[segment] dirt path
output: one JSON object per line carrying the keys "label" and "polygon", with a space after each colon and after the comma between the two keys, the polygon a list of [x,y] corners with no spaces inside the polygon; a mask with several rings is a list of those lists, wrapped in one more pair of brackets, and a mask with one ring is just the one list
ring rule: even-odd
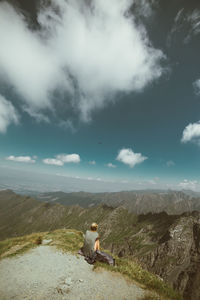
{"label": "dirt path", "polygon": [[1,300],[8,300],[12,299],[19,300],[25,299],[30,300],[55,300],[59,299],[66,300],[86,300],[90,299],[99,300],[135,300],[144,295],[144,291],[139,287],[132,283],[128,283],[123,277],[117,274],[104,271],[93,271],[93,266],[88,264],[83,257],[64,253],[51,246],[44,246],[42,245],[24,254],[11,258],[6,258],[0,261],[0,295]]}

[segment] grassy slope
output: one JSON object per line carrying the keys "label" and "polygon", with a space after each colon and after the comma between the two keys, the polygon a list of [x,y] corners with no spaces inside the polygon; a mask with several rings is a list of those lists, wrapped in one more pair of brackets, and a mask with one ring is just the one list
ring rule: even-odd
{"label": "grassy slope", "polygon": [[[0,259],[1,259],[23,253],[29,249],[37,246],[37,242],[39,238],[44,239],[52,239],[50,245],[53,245],[65,252],[70,252],[76,254],[78,250],[82,246],[83,242],[83,235],[81,231],[66,229],[61,229],[53,231],[36,233],[34,233],[21,237],[13,238],[4,240],[0,242]],[[173,290],[156,276],[152,274],[141,268],[141,266],[133,260],[125,259],[120,259],[115,256],[116,262],[116,267],[109,266],[105,264],[99,263],[95,264],[95,268],[104,268],[110,271],[118,272],[128,277],[132,280],[139,283],[148,291],[150,291],[150,294],[144,298],[145,300],[150,299],[177,300],[181,300],[183,298]]]}

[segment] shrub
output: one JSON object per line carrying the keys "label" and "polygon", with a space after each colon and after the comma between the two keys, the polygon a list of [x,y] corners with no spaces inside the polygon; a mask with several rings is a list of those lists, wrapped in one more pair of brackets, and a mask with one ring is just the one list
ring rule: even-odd
{"label": "shrub", "polygon": [[37,245],[43,244],[42,243],[42,237],[40,236],[38,237],[37,238],[35,242]]}

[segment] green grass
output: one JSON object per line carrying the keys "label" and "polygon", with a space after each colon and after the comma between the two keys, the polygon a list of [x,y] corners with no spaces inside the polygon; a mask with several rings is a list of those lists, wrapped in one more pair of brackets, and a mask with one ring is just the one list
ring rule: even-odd
{"label": "green grass", "polygon": [[60,230],[56,230],[51,233],[47,234],[46,237],[48,239],[53,239],[51,245],[55,245],[58,248],[66,252],[77,253],[83,244],[83,233],[79,231],[75,230],[67,229],[58,229]]}
{"label": "green grass", "polygon": [[34,234],[26,235],[27,236],[13,238],[0,241],[0,259],[6,258],[7,257],[14,256],[17,254],[21,254],[32,248],[33,248],[37,246],[36,241],[38,238],[39,237],[43,238],[46,234],[47,233],[32,233]]}
{"label": "green grass", "polygon": [[[94,269],[99,268],[103,268],[110,271],[114,272],[118,272],[121,274],[125,275],[130,279],[141,284],[144,287],[150,291],[156,292],[156,293],[162,297],[162,299],[175,300],[183,300],[182,296],[171,288],[170,286],[165,283],[155,275],[145,270],[137,263],[132,260],[126,259],[125,258],[121,259],[115,257],[116,261],[116,265],[115,267],[105,264],[97,262],[94,267]],[[151,298],[144,298],[141,300],[152,299],[160,299],[156,296],[151,296]]]}
{"label": "green grass", "polygon": [[7,239],[3,241],[0,241],[0,259],[7,257],[13,256],[24,253],[30,249],[38,246],[38,239],[52,239],[51,245],[55,245],[58,248],[64,251],[68,252],[75,253],[79,250],[83,243],[83,236],[82,232],[74,230],[66,229],[60,229],[50,232],[41,232],[15,238]]}

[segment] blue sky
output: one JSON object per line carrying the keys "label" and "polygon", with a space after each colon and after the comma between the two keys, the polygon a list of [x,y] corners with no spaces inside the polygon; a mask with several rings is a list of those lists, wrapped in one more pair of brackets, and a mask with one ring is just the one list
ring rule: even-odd
{"label": "blue sky", "polygon": [[199,160],[200,148],[200,7],[199,1],[161,1],[113,0],[106,3],[99,0],[92,1],[89,7],[84,1],[51,1],[51,5],[42,7],[40,1],[30,6],[24,1],[0,2],[0,39],[3,45],[0,50],[0,169],[2,173],[28,172],[31,179],[31,172],[58,176],[67,176],[66,178],[84,179],[85,189],[91,190],[94,182],[97,190],[99,182],[104,182],[106,191],[110,183],[116,183],[112,190],[143,188],[168,188],[200,190]]}

